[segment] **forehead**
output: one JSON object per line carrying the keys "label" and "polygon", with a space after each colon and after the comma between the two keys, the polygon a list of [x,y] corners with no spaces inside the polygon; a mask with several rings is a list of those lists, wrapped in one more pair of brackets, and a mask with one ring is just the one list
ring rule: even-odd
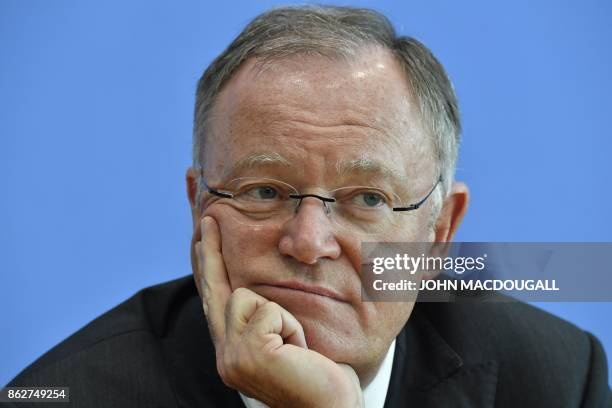
{"label": "forehead", "polygon": [[337,173],[338,164],[363,160],[381,163],[393,171],[408,176],[427,174],[433,167],[431,139],[423,129],[417,105],[414,100],[407,81],[397,61],[385,50],[373,48],[363,52],[352,61],[336,60],[314,56],[298,56],[285,60],[260,64],[254,59],[245,62],[220,93],[209,116],[205,158],[207,172],[220,177],[231,170],[232,166],[255,154],[278,153],[292,165],[310,176],[332,177],[331,170]]}

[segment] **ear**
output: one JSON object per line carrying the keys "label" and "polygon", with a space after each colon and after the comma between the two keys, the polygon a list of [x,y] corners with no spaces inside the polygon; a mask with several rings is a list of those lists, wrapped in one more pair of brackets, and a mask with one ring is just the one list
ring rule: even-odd
{"label": "ear", "polygon": [[197,203],[197,198],[198,176],[195,170],[191,166],[186,173],[186,186],[187,194],[192,214],[194,233],[199,232],[199,224],[201,216],[200,209]]}
{"label": "ear", "polygon": [[[195,244],[202,239],[200,225],[201,213],[198,205],[197,204],[197,182],[198,180],[196,171],[191,166],[186,173],[186,188],[192,214],[193,230],[190,248],[190,253],[192,268],[195,277],[198,266],[195,248]],[[202,293],[199,285],[199,281],[195,278],[195,283],[199,293]]]}
{"label": "ear", "polygon": [[467,210],[469,199],[469,191],[466,185],[461,182],[454,182],[450,193],[445,200],[435,225],[435,242],[448,242],[452,241],[454,235]]}

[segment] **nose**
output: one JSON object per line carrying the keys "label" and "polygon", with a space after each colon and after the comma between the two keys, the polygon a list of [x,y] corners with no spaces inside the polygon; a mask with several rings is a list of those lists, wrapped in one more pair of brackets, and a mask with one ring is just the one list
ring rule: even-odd
{"label": "nose", "polygon": [[341,250],[340,246],[336,239],[333,226],[326,207],[319,199],[311,197],[307,197],[302,199],[296,211],[295,216],[284,224],[281,237],[279,243],[279,250],[281,254],[292,257],[300,262],[311,265],[316,263],[323,258],[336,259],[340,256]]}

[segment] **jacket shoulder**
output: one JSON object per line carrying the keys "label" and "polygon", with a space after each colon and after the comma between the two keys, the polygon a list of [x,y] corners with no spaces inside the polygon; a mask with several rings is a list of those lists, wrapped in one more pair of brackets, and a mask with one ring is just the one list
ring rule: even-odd
{"label": "jacket shoulder", "polygon": [[[8,386],[69,386],[71,396],[77,395],[83,406],[94,405],[117,406],[152,406],[160,403],[164,406],[175,406],[173,389],[167,375],[166,364],[162,350],[161,341],[170,324],[178,303],[192,295],[194,287],[191,275],[143,289],[125,301],[92,321],[44,354],[15,377]],[[151,395],[129,392],[134,390],[152,390]]]}

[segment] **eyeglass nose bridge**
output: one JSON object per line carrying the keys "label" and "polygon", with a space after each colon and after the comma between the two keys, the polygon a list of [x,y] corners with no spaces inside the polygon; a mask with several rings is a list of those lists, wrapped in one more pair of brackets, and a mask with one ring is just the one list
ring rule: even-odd
{"label": "eyeglass nose bridge", "polygon": [[336,202],[336,199],[322,196],[315,194],[289,194],[289,197],[293,199],[299,200],[297,205],[295,208],[296,215],[301,205],[303,199],[308,197],[312,197],[321,200],[325,209],[325,213],[329,216],[331,210],[327,203],[331,203]]}

